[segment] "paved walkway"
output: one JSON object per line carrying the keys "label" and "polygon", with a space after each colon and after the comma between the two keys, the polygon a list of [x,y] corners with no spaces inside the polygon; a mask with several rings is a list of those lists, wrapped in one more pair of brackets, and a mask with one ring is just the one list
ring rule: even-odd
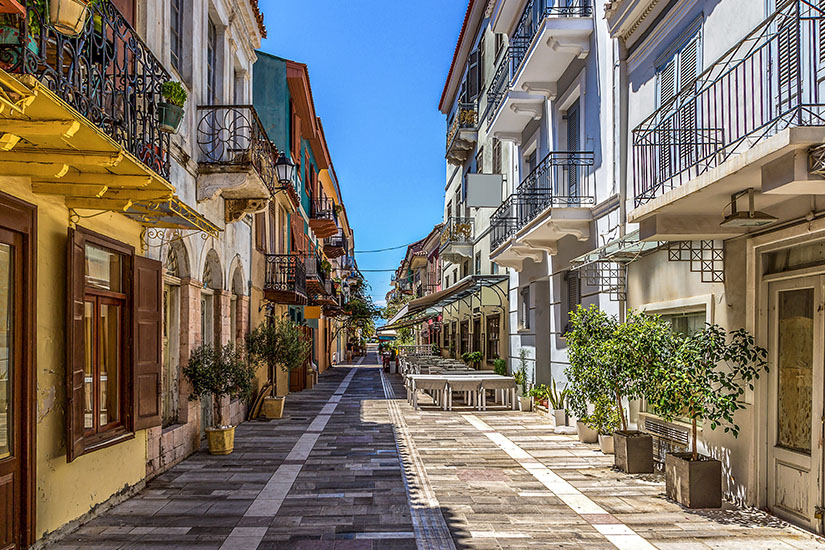
{"label": "paved walkway", "polygon": [[91,522],[61,542],[57,548],[93,548],[338,549],[418,549],[425,550],[528,548],[649,550],[654,549],[762,549],[781,550],[825,548],[825,542],[760,512],[730,508],[720,511],[688,511],[665,499],[661,476],[628,476],[610,470],[612,460],[572,437],[553,434],[548,421],[539,415],[505,411],[413,411],[405,402],[400,379],[371,366],[376,356],[371,355],[363,367],[337,367],[324,374],[314,389],[289,396],[283,420],[246,422],[237,429],[235,453],[222,458],[201,451],[149,483],[143,492]]}

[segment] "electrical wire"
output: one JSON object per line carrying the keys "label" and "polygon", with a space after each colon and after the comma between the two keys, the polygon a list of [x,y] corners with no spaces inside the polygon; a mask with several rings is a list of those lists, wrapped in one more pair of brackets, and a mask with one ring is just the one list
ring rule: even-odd
{"label": "electrical wire", "polygon": [[410,244],[405,244],[399,246],[373,250],[357,251],[353,252],[356,254],[375,253],[389,251],[396,250],[408,247],[409,245]]}

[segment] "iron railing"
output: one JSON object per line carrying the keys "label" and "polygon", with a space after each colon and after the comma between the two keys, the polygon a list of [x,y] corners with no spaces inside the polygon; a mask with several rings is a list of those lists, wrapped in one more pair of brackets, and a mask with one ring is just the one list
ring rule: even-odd
{"label": "iron railing", "polygon": [[348,243],[347,238],[341,234],[337,234],[332,236],[325,239],[325,244],[330,247],[341,248],[346,251],[348,250]]}
{"label": "iron railing", "polygon": [[306,272],[304,260],[302,256],[295,254],[267,254],[265,257],[265,275],[264,290],[280,292],[290,292],[306,296]]}
{"label": "iron railing", "polygon": [[305,257],[305,264],[306,276],[309,278],[314,278],[320,281],[322,285],[326,283],[328,279],[328,274],[322,268],[322,261],[320,257],[314,254],[310,254]]}
{"label": "iron railing", "polygon": [[513,51],[509,46],[502,55],[490,85],[487,92],[487,104],[485,110],[485,116],[487,120],[487,128],[489,129],[495,116],[503,102],[515,73],[517,66],[514,61]]}
{"label": "iron railing", "polygon": [[313,199],[310,204],[310,217],[314,219],[318,219],[335,220],[337,217],[335,213],[335,204],[332,198],[322,198],[320,199]]}
{"label": "iron railing", "polygon": [[440,237],[440,244],[442,249],[449,244],[467,244],[472,245],[474,238],[474,219],[465,217],[450,217],[445,223],[442,229]]}
{"label": "iron railing", "polygon": [[478,122],[478,109],[477,102],[467,103],[462,103],[458,104],[447,132],[446,141],[446,150],[450,150],[460,129],[476,129]]}
{"label": "iron railing", "polygon": [[507,198],[493,214],[490,221],[491,241],[491,248],[495,249],[548,208],[553,207],[582,207],[594,205],[596,201],[593,180],[594,152],[572,151],[570,152],[550,152],[526,178],[519,185],[516,193]]}
{"label": "iron railing", "polygon": [[440,271],[427,271],[427,282],[428,292],[431,293],[435,292],[441,284],[441,275]]}
{"label": "iron railing", "polygon": [[634,203],[639,206],[677,187],[719,165],[732,156],[740,154],[757,143],[791,126],[825,126],[825,102],[823,86],[825,75],[825,11],[808,0],[788,0],[767,19],[695,79],[685,84],[677,94],[658,109],[633,131]]}
{"label": "iron railing", "polygon": [[28,17],[4,15],[8,38],[0,47],[0,68],[11,73],[32,75],[147,166],[168,179],[170,174],[169,135],[159,130],[158,106],[161,101],[161,85],[171,78],[160,62],[116,7],[108,0],[92,3],[85,28],[76,36],[70,37],[56,31],[49,23],[47,4],[41,0],[19,0],[28,12]]}
{"label": "iron railing", "polygon": [[254,107],[250,105],[209,105],[198,107],[200,118],[197,129],[197,142],[201,155],[200,162],[207,164],[234,166],[252,165],[261,179],[271,192],[275,192],[276,182],[275,162],[277,151],[267,135]]}

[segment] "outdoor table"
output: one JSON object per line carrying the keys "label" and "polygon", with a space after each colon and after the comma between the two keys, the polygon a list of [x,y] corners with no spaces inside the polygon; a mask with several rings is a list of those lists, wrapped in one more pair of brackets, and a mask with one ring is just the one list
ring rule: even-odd
{"label": "outdoor table", "polygon": [[[516,385],[512,377],[498,375],[488,371],[475,371],[463,373],[423,374],[411,374],[407,376],[408,384],[407,388],[411,398],[411,404],[418,411],[417,394],[418,389],[427,390],[435,383],[441,391],[441,382],[446,384],[445,392],[450,392],[450,382],[480,381],[483,390],[485,381],[490,382],[493,388],[486,388],[510,392],[513,410],[517,410],[517,405],[515,397]],[[441,399],[441,403],[444,410],[451,409],[451,398]],[[486,399],[482,396],[481,406],[486,408]]]}

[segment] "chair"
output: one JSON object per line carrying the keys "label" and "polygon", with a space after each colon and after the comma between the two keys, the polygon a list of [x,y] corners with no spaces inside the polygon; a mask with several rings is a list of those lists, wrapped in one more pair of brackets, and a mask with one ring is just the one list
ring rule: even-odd
{"label": "chair", "polygon": [[446,402],[445,395],[447,384],[446,380],[420,379],[416,380],[413,380],[412,405],[415,410],[419,410],[418,401],[418,391],[428,391],[432,392],[435,402],[440,405],[446,410]]}
{"label": "chair", "polygon": [[517,410],[517,402],[515,394],[516,390],[515,380],[511,378],[507,378],[505,379],[491,379],[482,381],[481,399],[482,403],[481,404],[482,410],[486,410],[486,390],[502,391],[502,397],[501,401],[503,405],[507,406],[508,394],[512,405],[513,410]]}

